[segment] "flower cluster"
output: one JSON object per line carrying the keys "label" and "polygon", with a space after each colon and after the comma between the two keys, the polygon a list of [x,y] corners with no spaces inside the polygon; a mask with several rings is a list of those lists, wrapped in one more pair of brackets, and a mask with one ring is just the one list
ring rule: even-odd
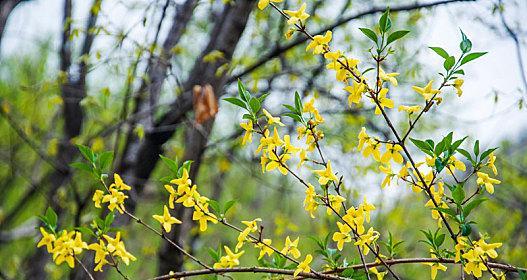
{"label": "flower cluster", "polygon": [[42,238],[36,246],[39,247],[46,246],[48,252],[52,255],[54,262],[58,265],[62,264],[65,261],[70,268],[74,268],[75,260],[75,255],[81,254],[83,250],[88,248],[87,243],[82,240],[82,234],[77,231],[71,231],[63,230],[60,234],[50,233],[46,231],[43,227],[40,227],[40,231],[42,235]]}
{"label": "flower cluster", "polygon": [[112,212],[115,208],[121,214],[123,214],[125,210],[124,201],[129,197],[122,192],[131,190],[131,187],[124,183],[120,176],[116,172],[114,175],[114,182],[107,188],[107,192],[100,190],[96,190],[93,196],[93,201],[96,208],[101,208],[101,203],[108,203],[108,209]]}

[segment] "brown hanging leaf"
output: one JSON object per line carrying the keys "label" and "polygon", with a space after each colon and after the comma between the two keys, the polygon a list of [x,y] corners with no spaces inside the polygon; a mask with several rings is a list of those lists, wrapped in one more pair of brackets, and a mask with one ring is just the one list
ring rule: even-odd
{"label": "brown hanging leaf", "polygon": [[195,115],[195,119],[198,124],[202,124],[212,118],[217,114],[218,110],[218,105],[217,100],[212,87],[209,83],[204,86],[196,85],[193,88],[193,104]]}

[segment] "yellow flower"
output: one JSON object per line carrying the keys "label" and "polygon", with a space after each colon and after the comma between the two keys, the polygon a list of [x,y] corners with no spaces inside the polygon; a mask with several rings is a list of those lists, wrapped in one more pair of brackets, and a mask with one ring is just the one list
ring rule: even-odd
{"label": "yellow flower", "polygon": [[130,261],[134,261],[136,260],[135,256],[134,256],[127,251],[126,250],[124,243],[120,240],[121,236],[121,232],[117,232],[115,238],[113,238],[105,234],[105,235],[102,236],[108,241],[107,248],[108,252],[112,254],[112,256],[115,256],[120,257],[123,262],[128,266]]}
{"label": "yellow flower", "polygon": [[387,94],[389,90],[386,88],[382,88],[379,93],[377,97],[378,103],[378,105],[375,110],[375,114],[381,114],[381,108],[383,108],[384,110],[385,107],[389,108],[393,108],[394,106],[394,101],[386,97]]}
{"label": "yellow flower", "polygon": [[215,224],[217,223],[217,220],[215,215],[211,213],[205,213],[198,209],[194,210],[192,219],[199,222],[199,227],[200,231],[205,231],[207,230],[208,222],[209,221]]}
{"label": "yellow flower", "polygon": [[320,54],[324,52],[328,47],[328,45],[332,38],[332,33],[331,31],[327,31],[324,36],[320,35],[318,35],[314,36],[312,41],[310,42],[306,48],[306,51],[313,49],[313,54]]}
{"label": "yellow flower", "polygon": [[195,196],[198,195],[197,190],[196,192],[197,186],[195,185],[191,187],[193,188],[187,188],[183,193],[175,202],[177,203],[181,203],[186,207],[193,207],[195,204]]}
{"label": "yellow flower", "polygon": [[100,190],[96,190],[94,194],[92,199],[96,208],[101,208],[101,204],[104,194],[104,192]]}
{"label": "yellow flower", "polygon": [[362,94],[366,89],[364,83],[358,83],[354,81],[353,81],[351,86],[347,86],[343,89],[351,94],[348,97],[348,105],[350,106],[354,103],[359,104],[362,96]]}
{"label": "yellow flower", "polygon": [[378,271],[376,267],[373,267],[369,269],[369,271],[375,274],[377,278],[377,280],[383,280],[385,275],[389,272],[388,271],[380,272]]}
{"label": "yellow flower", "polygon": [[431,279],[434,280],[436,279],[437,274],[438,270],[446,271],[447,269],[447,267],[440,263],[436,263],[438,262],[434,263],[425,263],[430,266],[431,266]]}
{"label": "yellow flower", "polygon": [[174,209],[174,202],[178,195],[174,189],[171,185],[165,184],[164,187],[169,193],[169,199],[168,201],[170,209]]}
{"label": "yellow flower", "polygon": [[51,253],[53,249],[53,243],[56,239],[55,235],[51,233],[47,233],[47,231],[42,227],[39,228],[42,235],[42,238],[37,245],[37,247],[46,246],[48,253]]}
{"label": "yellow flower", "polygon": [[286,239],[284,247],[281,251],[281,253],[285,255],[290,254],[295,258],[295,259],[300,257],[302,255],[297,247],[299,242],[299,237],[293,241],[292,242],[289,236],[287,236]]}
{"label": "yellow flower", "polygon": [[394,78],[400,74],[398,73],[385,73],[382,68],[379,68],[379,78],[383,81],[389,81],[394,86],[398,86],[398,82],[396,78]]}
{"label": "yellow flower", "polygon": [[308,265],[312,262],[313,258],[311,254],[307,254],[309,255],[306,255],[305,260],[298,264],[297,268],[294,272],[294,277],[296,277],[299,273],[303,272],[304,273],[309,273],[311,270],[310,266]]}
{"label": "yellow flower", "polygon": [[234,253],[226,246],[224,246],[224,249],[227,254],[227,255],[221,257],[219,262],[216,263],[212,266],[215,268],[231,268],[239,265],[239,259],[244,253],[244,251]]}
{"label": "yellow flower", "polygon": [[370,250],[368,245],[373,243],[374,242],[379,238],[379,234],[378,232],[373,230],[374,229],[370,227],[370,228],[366,234],[362,234],[358,236],[358,240],[353,244],[361,247],[363,251],[363,254],[366,255],[368,254]]}
{"label": "yellow flower", "polygon": [[363,200],[363,202],[359,207],[360,210],[364,212],[366,219],[366,220],[369,224],[370,220],[370,213],[371,211],[376,209],[374,205],[367,202],[367,200],[366,195]]}
{"label": "yellow flower", "polygon": [[381,163],[388,164],[390,160],[392,160],[397,163],[402,164],[403,160],[403,158],[401,154],[400,153],[403,149],[400,145],[396,144],[388,143],[390,144],[386,144],[386,151],[383,155],[381,159]]}
{"label": "yellow flower", "polygon": [[349,208],[348,209],[342,219],[349,225],[359,234],[363,234],[365,230],[363,223],[364,223],[364,213],[362,209],[357,209],[353,206]]}
{"label": "yellow flower", "polygon": [[282,2],[284,0],[259,0],[258,4],[258,8],[261,10],[265,9],[271,2],[276,3]]}
{"label": "yellow flower", "polygon": [[82,241],[82,235],[80,232],[70,231],[63,230],[61,234],[54,243],[54,246],[52,250],[53,255],[53,259],[57,265],[59,265],[64,262],[66,262],[70,268],[74,268],[74,261],[75,263],[74,255],[80,254],[84,249],[88,248],[88,245]]}
{"label": "yellow flower", "polygon": [[123,214],[125,209],[124,202],[124,200],[129,197],[123,194],[125,193],[119,191],[115,188],[110,187],[112,188],[109,189],[109,194],[104,195],[103,199],[102,200],[103,203],[109,203],[108,208],[111,212],[112,210],[117,209],[119,213]]}
{"label": "yellow flower", "polygon": [[452,168],[452,166],[454,170],[451,171],[459,170],[463,172],[466,171],[466,167],[464,163],[456,158],[455,156],[451,156],[448,161],[447,165],[449,166],[449,169],[447,169],[449,173]]}
{"label": "yellow flower", "polygon": [[496,157],[493,152],[488,157],[488,162],[485,164],[493,171],[494,175],[497,175],[498,173],[497,169],[494,163],[495,163]]}
{"label": "yellow flower", "polygon": [[337,246],[338,250],[342,251],[344,244],[344,243],[351,242],[352,239],[350,234],[351,230],[351,229],[348,225],[338,222],[337,223],[339,230],[339,232],[335,232],[332,237],[333,241],[337,242]]}
{"label": "yellow flower", "polygon": [[278,158],[274,152],[269,154],[269,158],[270,162],[266,164],[266,171],[271,171],[275,169],[278,169],[283,175],[287,175],[288,171],[285,165],[286,161],[290,159],[292,155],[288,154],[282,154]]}
{"label": "yellow flower", "polygon": [[109,255],[106,246],[103,241],[104,240],[99,240],[99,243],[93,243],[88,246],[88,249],[95,251],[94,262],[97,264],[93,271],[103,271],[102,268],[104,265],[109,263],[106,258],[107,255]]}
{"label": "yellow flower", "polygon": [[405,111],[409,114],[411,115],[411,114],[419,112],[421,110],[421,106],[417,105],[413,106],[410,106],[400,105],[398,110],[401,111]]}
{"label": "yellow flower", "polygon": [[325,185],[330,181],[336,182],[339,180],[338,179],[333,172],[331,166],[331,162],[328,160],[325,168],[321,170],[316,170],[313,172],[319,176],[319,181],[318,179],[319,184],[324,185]]}
{"label": "yellow flower", "polygon": [[[131,190],[131,187],[125,184],[119,175],[120,174],[114,173],[114,184],[117,189],[122,191],[123,190]],[[111,188],[113,184],[109,186]]]}
{"label": "yellow flower", "polygon": [[394,175],[392,171],[391,166],[390,164],[385,165],[387,166],[381,165],[379,166],[379,170],[385,174],[387,174],[386,175],[381,184],[381,188],[385,188],[385,187],[390,185],[391,181],[391,180]]}
{"label": "yellow flower", "polygon": [[245,133],[242,140],[242,145],[245,145],[246,143],[250,143],[252,142],[252,138],[253,124],[251,120],[250,120],[246,123],[240,123],[240,125],[245,131]]}
{"label": "yellow flower", "polygon": [[490,177],[488,174],[481,172],[477,172],[477,178],[478,176],[476,183],[479,185],[484,185],[488,193],[493,194],[494,190],[494,184],[499,184],[502,182],[501,181]]}
{"label": "yellow flower", "polygon": [[280,117],[274,117],[265,109],[263,109],[263,111],[268,120],[268,124],[271,125],[276,124],[280,126],[286,126],[281,122]]}
{"label": "yellow flower", "polygon": [[305,12],[307,6],[306,3],[303,3],[300,8],[299,10],[284,10],[285,15],[286,14],[290,17],[287,22],[288,24],[292,25],[297,23],[300,22],[300,24],[307,19],[310,15]]}
{"label": "yellow flower", "polygon": [[462,94],[463,93],[462,88],[461,88],[464,82],[464,81],[465,80],[457,78],[459,79],[454,80],[454,82],[453,86],[456,90],[456,94],[457,94],[459,98]]}
{"label": "yellow flower", "polygon": [[266,254],[269,256],[271,256],[274,252],[274,251],[270,246],[272,242],[272,240],[270,239],[263,239],[262,242],[255,244],[255,247],[260,249],[260,253],[258,259],[259,260],[265,256]]}
{"label": "yellow flower", "polygon": [[476,242],[476,246],[478,246],[488,257],[493,258],[493,259],[498,257],[498,255],[495,249],[501,247],[502,245],[502,243],[489,243],[491,244],[486,243],[483,239],[481,239]]}
{"label": "yellow flower", "polygon": [[328,197],[330,207],[333,209],[332,211],[329,207],[326,209],[328,215],[332,215],[334,209],[335,212],[339,213],[342,206],[342,203],[347,200],[343,197],[339,195],[337,195],[329,194]]}
{"label": "yellow flower", "polygon": [[315,218],[314,214],[318,206],[318,204],[315,199],[316,199],[316,192],[314,188],[315,187],[310,184],[308,184],[308,188],[306,188],[305,194],[306,196],[304,202],[304,209],[309,213],[311,218]]}
{"label": "yellow flower", "polygon": [[165,204],[164,206],[164,211],[163,216],[157,215],[153,215],[153,218],[159,222],[160,222],[164,229],[167,233],[171,231],[171,228],[172,224],[181,224],[182,222],[176,218],[171,216],[169,212],[168,208]]}
{"label": "yellow flower", "polygon": [[179,178],[171,180],[170,183],[178,186],[178,195],[181,195],[185,189],[191,186],[192,184],[192,182],[189,176],[188,170],[185,168],[183,168],[182,174]]}
{"label": "yellow flower", "polygon": [[433,98],[433,96],[439,93],[440,93],[440,91],[432,88],[433,79],[424,87],[422,87],[412,86],[412,89],[423,96],[424,97],[426,101],[428,101]]}

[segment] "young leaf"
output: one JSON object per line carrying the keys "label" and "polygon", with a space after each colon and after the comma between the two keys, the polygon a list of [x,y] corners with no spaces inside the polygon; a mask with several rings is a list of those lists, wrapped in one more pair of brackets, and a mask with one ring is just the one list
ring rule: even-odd
{"label": "young leaf", "polygon": [[465,64],[482,56],[488,53],[486,52],[474,52],[476,53],[471,53],[464,57],[461,61],[460,66]]}
{"label": "young leaf", "polygon": [[485,198],[479,198],[474,200],[473,200],[468,203],[463,209],[463,214],[466,218],[469,215],[472,210],[478,206],[487,199]]}
{"label": "young leaf", "polygon": [[384,33],[390,29],[391,25],[391,20],[389,16],[389,7],[382,15],[380,19],[379,20],[379,26],[382,33]]}
{"label": "young leaf", "polygon": [[498,148],[492,148],[487,150],[481,154],[480,161],[482,161],[487,157]]}
{"label": "young leaf", "polygon": [[240,107],[246,109],[246,107],[245,103],[241,100],[237,98],[230,97],[222,99],[230,103]]}
{"label": "young leaf", "polygon": [[373,30],[366,28],[359,28],[360,31],[376,44],[378,43],[378,39],[377,36]]}
{"label": "young leaf", "polygon": [[475,140],[477,141],[475,142],[473,150],[475,155],[476,155],[476,158],[479,154],[479,140]]}
{"label": "young leaf", "polygon": [[405,30],[398,30],[400,31],[396,31],[390,34],[388,37],[386,45],[388,45],[397,40],[400,39],[409,33],[411,31]]}
{"label": "young leaf", "polygon": [[439,47],[428,47],[431,49],[436,53],[445,59],[449,58],[450,56],[443,48]]}
{"label": "young leaf", "polygon": [[465,198],[465,193],[463,188],[461,184],[457,185],[453,192],[452,191],[452,196],[456,204],[460,205],[463,201]]}
{"label": "young leaf", "polygon": [[164,164],[169,168],[169,170],[173,172],[173,173],[177,173],[179,168],[178,166],[177,159],[175,160],[173,160],[169,158],[162,155],[159,155]]}
{"label": "young leaf", "polygon": [[431,156],[433,156],[432,150],[432,146],[431,148],[428,143],[417,139],[410,138],[410,139],[414,145],[420,149],[422,151]]}
{"label": "young leaf", "polygon": [[48,207],[46,211],[45,215],[47,219],[49,226],[55,230],[57,226],[58,217],[55,211],[50,207]]}
{"label": "young leaf", "polygon": [[299,93],[296,90],[295,93],[295,107],[297,111],[297,112],[301,112],[303,108],[303,107]]}
{"label": "young leaf", "polygon": [[443,65],[444,65],[444,67],[447,71],[451,69],[455,63],[455,57],[453,56],[448,56],[450,57],[446,58]]}
{"label": "young leaf", "polygon": [[260,102],[257,98],[251,97],[249,103],[250,106],[253,113],[256,114],[260,110],[261,106]]}

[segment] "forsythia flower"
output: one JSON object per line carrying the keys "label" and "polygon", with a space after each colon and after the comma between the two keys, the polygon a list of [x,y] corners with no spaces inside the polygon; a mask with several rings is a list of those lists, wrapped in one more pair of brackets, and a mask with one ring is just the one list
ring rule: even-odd
{"label": "forsythia flower", "polygon": [[125,209],[124,204],[124,200],[129,197],[123,194],[125,193],[119,191],[115,188],[111,188],[113,187],[111,185],[109,189],[110,193],[105,195],[104,196],[102,200],[103,203],[109,203],[108,208],[111,212],[112,210],[117,209],[119,213],[123,214]]}
{"label": "forsythia flower", "polygon": [[299,237],[293,241],[292,242],[289,236],[287,236],[286,239],[284,247],[281,251],[282,254],[286,255],[291,254],[295,259],[300,257],[301,255],[301,253],[297,247],[298,247],[299,239]]}
{"label": "forsythia flower", "polygon": [[281,122],[280,117],[274,117],[265,109],[263,109],[263,111],[268,120],[268,124],[271,125],[276,124],[280,126],[286,126]]}
{"label": "forsythia flower", "polygon": [[493,171],[494,175],[497,175],[498,173],[496,166],[494,164],[496,159],[496,155],[495,157],[494,153],[491,153],[488,158],[488,162],[485,164]]}
{"label": "forsythia flower", "polygon": [[116,189],[121,190],[131,190],[131,187],[125,184],[120,176],[116,173],[114,173],[114,183],[111,185],[110,186],[111,189],[114,185]]}
{"label": "forsythia flower", "polygon": [[318,205],[315,199],[316,197],[316,192],[314,188],[315,187],[310,184],[308,184],[308,188],[306,188],[305,194],[306,196],[304,202],[304,209],[309,213],[311,218],[315,218],[314,213],[317,209]]}
{"label": "forsythia flower", "polygon": [[227,254],[227,255],[221,257],[219,262],[216,263],[212,266],[215,268],[231,268],[235,266],[239,265],[239,259],[244,253],[244,251],[234,253],[226,246],[224,246],[224,249]]}
{"label": "forsythia flower", "polygon": [[352,206],[346,212],[342,219],[349,225],[359,234],[363,234],[365,230],[363,223],[364,223],[364,210],[359,207],[357,210],[356,208]]}
{"label": "forsythia flower", "polygon": [[258,8],[261,10],[265,9],[271,2],[278,3],[284,1],[282,0],[259,0],[258,4]]}
{"label": "forsythia flower", "polygon": [[366,255],[368,254],[370,250],[368,245],[372,244],[374,242],[379,238],[379,234],[378,232],[373,230],[373,228],[370,228],[366,234],[362,234],[358,236],[358,240],[353,244],[361,247],[363,251],[363,254]]}
{"label": "forsythia flower", "polygon": [[352,239],[350,234],[351,230],[351,228],[346,224],[342,224],[344,223],[337,222],[337,225],[339,229],[339,232],[335,232],[332,237],[333,241],[337,242],[337,246],[338,250],[342,251],[344,244],[344,243],[351,242]]}
{"label": "forsythia flower", "polygon": [[436,262],[437,263],[425,263],[431,267],[431,279],[434,280],[436,279],[437,274],[438,270],[446,271],[447,269],[448,268],[444,265]]}
{"label": "forsythia flower", "polygon": [[106,258],[107,255],[109,255],[108,250],[105,245],[103,240],[99,240],[99,243],[95,243],[88,245],[88,249],[95,251],[94,262],[97,264],[93,271],[103,271],[102,268],[104,265],[109,263]]}
{"label": "forsythia flower", "polygon": [[258,231],[258,226],[257,222],[263,221],[259,218],[258,218],[251,221],[242,221],[243,224],[247,227],[239,234],[238,238],[238,242],[235,248],[237,250],[241,248],[249,235],[251,233]]}
{"label": "forsythia flower", "polygon": [[101,208],[101,204],[104,194],[104,192],[100,190],[96,190],[94,194],[92,199],[96,208]]}
{"label": "forsythia flower", "polygon": [[120,240],[121,234],[122,233],[118,232],[117,231],[115,239],[105,234],[105,235],[102,236],[108,241],[107,248],[108,252],[114,256],[121,258],[122,261],[127,265],[129,265],[130,260],[135,262],[136,258],[134,256],[127,251],[126,250],[124,243]]}
{"label": "forsythia flower", "polygon": [[66,262],[70,268],[74,268],[74,264],[75,260],[74,255],[80,254],[83,250],[88,248],[88,245],[82,241],[82,235],[80,232],[70,231],[63,230],[61,234],[54,242],[52,251],[53,259],[57,265],[60,265],[61,263]]}
{"label": "forsythia flower", "polygon": [[462,88],[461,88],[464,82],[464,81],[465,80],[457,78],[459,79],[454,80],[454,82],[453,86],[456,90],[456,94],[457,94],[459,98],[462,94],[463,93]]}
{"label": "forsythia flower", "polygon": [[397,163],[402,164],[403,162],[403,158],[401,154],[400,153],[403,149],[400,145],[396,144],[388,143],[390,144],[386,144],[386,152],[382,155],[381,159],[381,163],[388,164],[390,160],[392,160]]}
{"label": "forsythia flower", "polygon": [[478,176],[476,183],[479,185],[484,185],[488,193],[493,194],[494,190],[494,184],[499,184],[502,182],[501,181],[490,177],[488,174],[481,172],[477,172],[477,178]]}
{"label": "forsythia flower", "polygon": [[400,74],[398,73],[385,73],[382,68],[379,68],[379,78],[383,81],[389,81],[393,86],[397,86],[398,84],[398,82],[396,78],[394,78]]}
{"label": "forsythia flower", "polygon": [[348,105],[350,106],[354,103],[359,104],[362,96],[362,94],[366,89],[364,83],[358,83],[354,81],[353,81],[351,86],[347,86],[343,89],[351,94],[348,97]]}
{"label": "forsythia flower", "polygon": [[347,200],[343,197],[339,195],[328,194],[328,198],[330,206],[325,210],[327,210],[327,214],[330,215],[333,213],[333,210],[338,213],[339,213],[342,206],[342,203]]}
{"label": "forsythia flower", "polygon": [[331,166],[331,162],[328,160],[325,168],[321,170],[316,170],[313,172],[319,176],[319,181],[318,179],[319,184],[324,185],[325,185],[330,181],[336,182],[339,180],[338,179],[333,172]]}
{"label": "forsythia flower", "polygon": [[376,267],[373,267],[369,269],[369,271],[376,275],[377,279],[378,280],[383,280],[385,275],[389,272],[388,271],[380,272],[378,271]]}
{"label": "forsythia flower", "polygon": [[164,211],[163,216],[157,215],[153,215],[153,218],[159,222],[160,222],[166,232],[169,233],[171,230],[172,224],[181,224],[182,222],[176,218],[171,216],[169,212],[168,208],[165,204],[164,207]]}
{"label": "forsythia flower", "polygon": [[440,91],[432,88],[433,79],[424,87],[422,87],[412,86],[412,89],[423,96],[427,102],[428,101],[435,95],[439,93],[440,93]]}
{"label": "forsythia flower", "polygon": [[208,226],[208,224],[207,224],[209,221],[215,224],[218,222],[215,215],[209,212],[205,213],[199,209],[195,209],[193,213],[193,215],[192,219],[199,222],[199,227],[200,231],[206,231]]}
{"label": "forsythia flower", "polygon": [[252,138],[253,124],[251,120],[250,120],[246,123],[240,123],[240,125],[245,131],[242,141],[242,145],[245,145],[246,143],[250,143],[252,142]]}
{"label": "forsythia flower", "polygon": [[263,239],[262,242],[255,244],[255,247],[260,249],[260,253],[258,259],[259,260],[267,254],[269,256],[271,256],[274,252],[274,251],[270,246],[272,242],[272,240],[270,239]]}
{"label": "forsythia flower", "polygon": [[405,111],[409,114],[417,113],[418,112],[421,110],[421,106],[417,105],[413,106],[410,106],[400,105],[398,109],[400,111]]}
{"label": "forsythia flower", "polygon": [[389,108],[393,108],[394,106],[394,101],[386,97],[387,94],[389,90],[386,88],[382,88],[379,93],[377,97],[378,102],[378,106],[376,106],[375,113],[376,115],[381,114],[381,108],[384,109],[385,107]]}
{"label": "forsythia flower", "polygon": [[45,245],[47,249],[48,253],[51,253],[53,249],[53,243],[56,239],[55,235],[53,233],[49,233],[42,227],[39,228],[42,235],[42,238],[37,245],[37,249],[38,248]]}
{"label": "forsythia flower", "polygon": [[305,12],[307,6],[306,3],[303,3],[300,8],[300,9],[295,11],[293,10],[284,10],[284,13],[288,15],[289,17],[288,21],[286,22],[291,25],[298,23],[299,21],[301,25],[310,15]]}
{"label": "forsythia flower", "polygon": [[309,255],[306,255],[305,260],[298,264],[297,268],[294,273],[294,277],[296,277],[299,273],[303,272],[304,273],[309,273],[311,270],[310,266],[308,265],[312,262],[313,258],[311,254],[307,254]]}
{"label": "forsythia flower", "polygon": [[320,54],[324,52],[332,38],[332,33],[331,31],[327,31],[324,36],[320,35],[318,35],[314,36],[312,41],[310,42],[306,48],[306,51],[313,49],[313,54]]}

